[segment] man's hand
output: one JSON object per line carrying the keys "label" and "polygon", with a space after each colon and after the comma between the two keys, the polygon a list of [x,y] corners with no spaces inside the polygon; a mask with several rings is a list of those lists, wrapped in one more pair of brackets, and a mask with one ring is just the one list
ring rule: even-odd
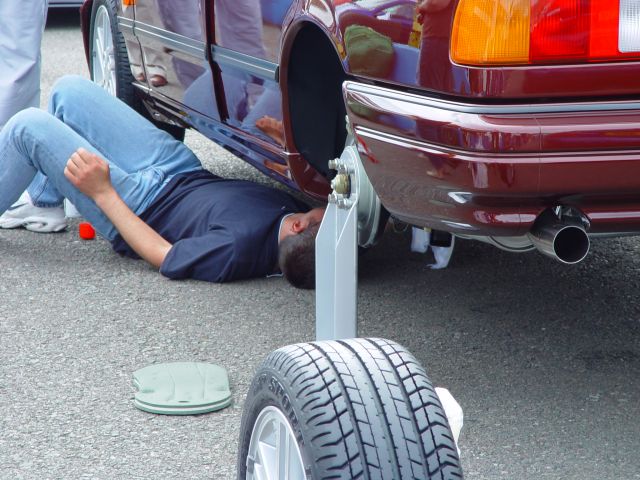
{"label": "man's hand", "polygon": [[113,188],[111,184],[109,170],[109,164],[102,158],[80,147],[77,151],[72,154],[67,163],[64,173],[66,178],[77,188],[83,193],[95,201],[98,197],[112,192]]}
{"label": "man's hand", "polygon": [[423,24],[425,20],[425,17],[432,13],[440,11],[449,6],[451,0],[422,0],[417,6],[417,19],[418,23]]}
{"label": "man's hand", "polygon": [[65,176],[75,187],[94,201],[99,209],[107,216],[123,238],[138,255],[157,268],[160,267],[172,245],[142,220],[127,206],[111,183],[108,163],[99,156],[80,148],[69,159],[64,171]]}

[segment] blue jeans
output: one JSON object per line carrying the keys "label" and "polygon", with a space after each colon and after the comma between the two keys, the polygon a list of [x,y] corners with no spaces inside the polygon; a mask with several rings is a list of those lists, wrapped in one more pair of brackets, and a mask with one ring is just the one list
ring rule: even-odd
{"label": "blue jeans", "polygon": [[[175,174],[202,169],[200,161],[186,146],[155,126],[136,112],[95,84],[81,77],[68,76],[60,79],[53,88],[48,113],[34,108],[24,110],[13,116],[0,132],[0,213],[4,211],[15,202],[39,172],[45,176],[47,184],[43,188],[53,205],[61,203],[63,198],[67,197],[103,237],[111,241],[117,233],[113,225],[91,199],[83,194],[65,178],[64,169],[71,154],[81,147],[100,155],[110,164],[110,175],[113,186],[132,211],[139,215],[149,206],[159,192]],[[30,188],[37,186],[37,180]]]}

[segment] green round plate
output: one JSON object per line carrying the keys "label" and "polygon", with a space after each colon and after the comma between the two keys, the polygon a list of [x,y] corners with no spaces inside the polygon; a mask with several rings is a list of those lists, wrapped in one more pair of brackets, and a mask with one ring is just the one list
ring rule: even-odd
{"label": "green round plate", "polygon": [[215,411],[229,406],[231,402],[231,395],[227,373],[224,368],[213,364],[190,362],[176,362],[151,365],[143,368],[133,373],[133,383],[137,390],[134,400],[134,405],[141,410],[151,413],[173,415],[189,415],[200,414]]}

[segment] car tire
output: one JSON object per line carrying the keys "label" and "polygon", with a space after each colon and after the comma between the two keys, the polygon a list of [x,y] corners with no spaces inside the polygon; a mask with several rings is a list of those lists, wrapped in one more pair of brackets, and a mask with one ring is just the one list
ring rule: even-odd
{"label": "car tire", "polygon": [[462,479],[462,474],[456,445],[441,403],[422,367],[408,351],[396,343],[381,339],[351,339],[290,345],[271,353],[258,369],[246,398],[241,425],[237,471],[239,480],[286,478],[290,480],[349,479]]}
{"label": "car tire", "polygon": [[137,94],[126,48],[125,40],[118,28],[116,16],[117,9],[115,0],[94,0],[91,13],[89,47],[90,54],[89,56],[91,79],[100,85],[113,95],[123,101],[158,127],[167,132],[180,141],[184,140],[185,128],[154,120]]}

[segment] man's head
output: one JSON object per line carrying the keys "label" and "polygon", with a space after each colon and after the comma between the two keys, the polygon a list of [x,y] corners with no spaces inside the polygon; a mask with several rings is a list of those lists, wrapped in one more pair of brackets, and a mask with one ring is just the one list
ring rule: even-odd
{"label": "man's head", "polygon": [[324,208],[317,208],[305,213],[292,214],[284,219],[279,238],[279,266],[285,277],[294,287],[311,289],[315,287],[315,241],[324,213]]}

